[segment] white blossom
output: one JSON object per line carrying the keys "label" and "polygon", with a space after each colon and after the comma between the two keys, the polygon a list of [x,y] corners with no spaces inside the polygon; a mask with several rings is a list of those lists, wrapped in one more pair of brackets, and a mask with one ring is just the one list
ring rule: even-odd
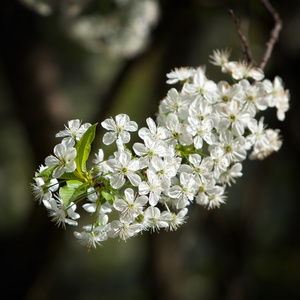
{"label": "white blossom", "polygon": [[139,193],[142,195],[148,195],[149,193],[149,204],[153,206],[155,206],[158,202],[159,201],[162,190],[163,190],[161,180],[160,180],[158,175],[156,175],[151,169],[147,169],[147,181],[148,182],[144,181],[139,184]]}
{"label": "white blossom", "polygon": [[[185,93],[194,94],[200,94],[200,95],[205,97],[210,94],[215,92],[217,88],[217,86],[215,82],[207,79],[203,70],[198,71],[193,77],[193,81],[192,83],[188,83],[188,82],[183,85],[183,90]],[[209,101],[214,103],[215,102],[213,98],[209,98]]]}
{"label": "white blossom", "polygon": [[241,171],[242,171],[242,164],[240,163],[236,163],[231,166],[231,167],[227,169],[227,171],[221,174],[218,181],[222,184],[227,184],[230,186],[231,186],[231,182],[236,183],[236,179],[237,177],[241,177],[243,175]]}
{"label": "white blossom", "polygon": [[262,111],[268,108],[268,100],[266,97],[266,92],[263,83],[259,82],[254,83],[256,84],[250,84],[249,80],[242,79],[238,84],[242,86],[244,93],[244,100],[246,104],[246,105],[245,109],[254,117],[256,113],[257,109]]}
{"label": "white blossom", "polygon": [[142,213],[143,209],[143,208],[148,201],[148,199],[146,196],[142,196],[136,197],[133,190],[134,189],[128,188],[124,191],[125,199],[119,199],[115,200],[114,205],[114,207],[116,210],[121,212],[121,216],[122,220],[129,221],[129,222],[134,220],[138,215]]}
{"label": "white blossom", "polygon": [[170,132],[172,137],[168,140],[178,143],[178,142],[183,145],[189,145],[193,142],[191,134],[188,133],[186,129],[186,125],[180,123],[178,117],[173,113],[169,113],[166,119],[166,127]]}
{"label": "white blossom", "polygon": [[111,228],[108,233],[109,237],[113,238],[118,237],[123,240],[127,240],[129,238],[134,236],[140,232],[143,228],[144,227],[140,224],[135,222],[129,222],[125,220],[115,220],[110,223]]}
{"label": "white blossom", "polygon": [[170,231],[177,230],[180,225],[184,224],[187,217],[186,216],[188,209],[186,208],[182,208],[177,214],[167,211],[162,212],[161,214],[161,218],[166,220],[168,222],[169,226]]}
{"label": "white blossom", "polygon": [[202,121],[201,121],[197,118],[193,117],[189,117],[188,120],[189,124],[186,128],[187,132],[193,136],[193,142],[196,149],[201,149],[203,145],[203,139],[208,145],[213,144],[215,137],[212,131],[213,125],[213,120],[207,118]]}
{"label": "white blossom", "polygon": [[65,229],[65,224],[74,225],[72,226],[77,226],[78,224],[75,220],[81,217],[80,216],[79,214],[75,212],[76,208],[76,204],[72,203],[67,207],[61,198],[57,196],[56,198],[51,198],[48,202],[48,203],[47,207],[49,216],[51,217],[53,222],[55,222],[57,226],[63,225],[61,226]]}
{"label": "white blossom", "polygon": [[238,61],[230,61],[232,62],[228,62],[225,66],[226,70],[226,72],[230,72],[231,74],[234,79],[239,80],[245,78],[252,78],[255,80],[259,81],[263,79],[264,77],[264,72],[259,68],[250,66],[244,61],[236,62]]}
{"label": "white blossom", "polygon": [[152,136],[148,135],[149,136],[144,136],[144,143],[136,143],[132,146],[136,154],[142,158],[139,159],[140,163],[140,168],[142,169],[149,166],[150,163],[153,157],[156,156],[162,157],[166,155],[167,149],[167,145],[163,141],[159,141],[155,140]]}
{"label": "white blossom", "polygon": [[224,204],[225,202],[225,196],[224,194],[225,188],[221,186],[215,185],[215,186],[205,191],[205,196],[201,195],[203,196],[198,197],[197,202],[199,204],[203,206],[206,206],[208,209],[217,208],[215,207],[219,208],[220,206],[220,204]]}
{"label": "white blossom", "polygon": [[226,104],[222,103],[217,107],[217,111],[219,114],[221,119],[219,124],[217,127],[218,130],[221,131],[231,128],[233,133],[237,136],[240,136],[244,134],[244,131],[245,127],[250,120],[250,116],[249,112],[241,110],[241,103],[236,101],[231,101],[230,103]]}
{"label": "white blossom", "polygon": [[213,125],[215,126],[220,123],[220,118],[218,114],[213,111],[213,106],[208,102],[201,96],[197,95],[189,107],[189,117],[193,117],[199,119],[200,121],[204,121],[206,119],[211,120],[213,121]]}
{"label": "white blossom", "polygon": [[55,137],[65,137],[65,142],[68,143],[72,141],[72,140],[77,141],[81,140],[80,139],[86,131],[91,125],[90,123],[86,123],[82,125],[81,126],[81,121],[78,119],[74,120],[72,120],[68,121],[68,126],[65,126],[65,130],[61,131],[55,135],[57,136]]}
{"label": "white blossom", "polygon": [[95,213],[98,206],[98,213],[100,214],[104,214],[109,213],[113,210],[112,209],[111,205],[107,202],[106,202],[103,204],[99,205],[99,201],[100,197],[99,193],[93,188],[89,188],[87,191],[87,199],[89,202],[84,204],[82,207],[83,207],[83,209],[89,213]]}
{"label": "white blossom", "polygon": [[163,159],[158,157],[154,157],[151,162],[150,167],[149,165],[149,170],[151,170],[157,175],[161,182],[161,184],[164,190],[168,190],[168,189],[171,184],[171,178],[173,178],[177,173],[177,166],[173,164],[171,160],[168,157]]}
{"label": "white blossom", "polygon": [[166,128],[161,126],[157,126],[153,119],[151,118],[147,118],[146,121],[148,128],[144,127],[140,129],[138,133],[139,135],[143,140],[149,136],[151,136],[156,140],[164,140],[168,138],[169,136],[169,132]]}
{"label": "white blossom", "polygon": [[110,168],[112,173],[111,176],[110,181],[111,185],[114,189],[118,189],[122,187],[125,183],[126,182],[125,177],[125,176],[128,178],[132,185],[137,186],[138,186],[141,181],[141,180],[140,176],[136,173],[140,168],[139,161],[138,159],[132,159],[131,154],[127,152],[123,151],[117,153],[116,158],[111,159],[107,161],[107,163]]}
{"label": "white blossom", "polygon": [[54,166],[58,166],[54,169],[53,174],[54,179],[55,178],[59,178],[66,172],[70,173],[76,170],[76,164],[74,160],[76,156],[76,149],[73,147],[69,147],[64,143],[62,143],[55,146],[54,151],[55,156],[51,155],[46,158],[45,160],[45,164],[49,167]]}
{"label": "white blossom", "polygon": [[174,84],[180,81],[184,81],[188,79],[194,75],[195,71],[195,69],[191,68],[182,67],[180,68],[175,68],[174,70],[167,74],[166,75],[168,79],[166,82],[166,83],[170,84]]}
{"label": "white blossom", "polygon": [[270,107],[276,107],[277,109],[277,116],[278,120],[283,121],[285,118],[285,114],[286,112],[289,108],[289,101],[290,97],[289,90],[284,90],[282,79],[278,76],[274,77],[273,85],[271,81],[266,79],[263,83],[266,89],[268,97]]}
{"label": "white blossom", "polygon": [[118,139],[123,143],[128,143],[130,140],[130,133],[128,132],[133,132],[138,130],[138,126],[136,122],[130,120],[129,116],[125,114],[120,114],[116,116],[116,121],[115,121],[111,118],[106,120],[101,123],[102,127],[110,131],[106,133],[105,133],[103,137],[103,142],[105,145],[109,145],[116,141]]}
{"label": "white blossom", "polygon": [[43,202],[45,203],[45,201],[49,201],[52,196],[52,193],[57,191],[59,187],[58,181],[55,177],[51,179],[47,182],[44,181],[46,180],[39,176],[41,172],[47,169],[48,168],[42,165],[41,165],[38,171],[38,172],[35,173],[35,177],[34,178],[35,184],[31,184],[32,192],[33,195],[35,200],[40,204]]}
{"label": "white blossom", "polygon": [[151,232],[158,231],[159,231],[160,228],[165,228],[169,226],[168,222],[162,218],[164,217],[162,215],[161,217],[161,212],[157,207],[151,206],[145,210],[144,215],[145,219],[144,220],[144,226],[147,228],[149,228],[153,231]]}
{"label": "white blossom", "polygon": [[198,154],[190,154],[188,158],[190,165],[184,164],[181,165],[179,171],[182,172],[192,173],[201,181],[211,181],[213,177],[212,169],[213,169],[214,162],[211,156],[203,158]]}
{"label": "white blossom", "polygon": [[101,242],[106,241],[108,238],[108,232],[110,229],[110,224],[106,224],[108,223],[108,219],[107,215],[103,214],[100,214],[98,220],[98,224],[95,228],[91,225],[84,226],[84,231],[80,232],[74,231],[74,235],[78,240],[81,244],[89,248],[92,247],[96,248],[97,244],[98,245],[102,246]]}
{"label": "white blossom", "polygon": [[180,209],[185,207],[190,204],[188,202],[193,200],[198,188],[198,185],[196,180],[195,179],[193,174],[182,172],[180,175],[180,184],[175,186],[171,187],[168,193],[168,194],[171,198],[175,198],[178,199],[177,208]]}
{"label": "white blossom", "polygon": [[205,97],[210,100],[210,102],[228,103],[232,101],[241,101],[243,96],[243,91],[241,86],[237,84],[230,85],[227,81],[221,81],[217,84],[217,88],[214,93],[210,93]]}
{"label": "white blossom", "polygon": [[241,161],[245,160],[247,152],[246,151],[246,141],[244,137],[243,136],[239,136],[235,138],[232,132],[228,130],[224,130],[226,131],[221,132],[219,138],[219,142],[214,144],[212,147],[218,146],[224,149],[224,157],[226,157],[230,163],[231,162]]}
{"label": "white blossom", "polygon": [[169,90],[169,91],[166,98],[162,101],[160,105],[160,109],[161,113],[173,113],[175,114],[182,119],[186,118],[188,114],[188,105],[190,101],[190,97],[187,95],[183,95],[179,94],[175,88],[173,88]]}
{"label": "white blossom", "polygon": [[220,49],[222,50],[217,49],[215,50],[213,50],[213,54],[209,56],[211,58],[210,62],[215,65],[221,67],[221,71],[223,72],[227,72],[226,65],[228,64],[231,50],[227,49]]}
{"label": "white blossom", "polygon": [[224,172],[226,172],[227,168],[228,167],[230,163],[228,159],[225,155],[225,150],[222,148],[218,146],[213,148],[212,148],[210,152],[211,158],[213,159],[214,165],[214,177],[217,178]]}

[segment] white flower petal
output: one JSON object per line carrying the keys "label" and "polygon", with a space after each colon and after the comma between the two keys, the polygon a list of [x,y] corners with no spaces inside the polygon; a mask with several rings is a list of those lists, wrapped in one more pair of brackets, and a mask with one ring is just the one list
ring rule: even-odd
{"label": "white flower petal", "polygon": [[144,206],[148,201],[148,197],[144,196],[139,196],[141,197],[138,197],[135,201],[136,204],[140,206]]}
{"label": "white flower petal", "polygon": [[124,185],[125,183],[125,179],[123,175],[119,174],[114,174],[110,181],[111,185],[114,189],[118,189]]}
{"label": "white flower petal", "polygon": [[116,125],[114,120],[111,118],[109,118],[107,119],[101,123],[102,127],[108,130],[114,131],[116,129]]}
{"label": "white flower petal", "polygon": [[49,155],[51,156],[46,157],[45,162],[45,164],[49,167],[57,165],[60,163],[59,159],[53,156],[53,155]]}
{"label": "white flower petal", "polygon": [[130,121],[124,125],[124,129],[128,131],[134,132],[138,130],[138,125],[137,123],[133,121]]}
{"label": "white flower petal", "polygon": [[62,143],[57,145],[54,148],[54,153],[57,157],[62,158],[60,157],[65,157],[65,156],[67,152],[67,148],[65,144]]}
{"label": "white flower petal", "polygon": [[136,154],[140,156],[147,154],[147,149],[144,144],[140,143],[135,143],[133,146],[133,148]]}
{"label": "white flower petal", "polygon": [[128,207],[128,205],[125,201],[121,199],[117,199],[117,201],[116,199],[113,205],[115,209],[122,212],[122,211]]}
{"label": "white flower petal", "polygon": [[127,143],[130,141],[131,137],[130,138],[130,133],[126,131],[122,131],[119,135],[119,137],[118,137],[121,141],[121,142],[126,144]]}
{"label": "white flower petal", "polygon": [[125,195],[125,197],[128,202],[129,203],[133,203],[134,201],[134,193],[133,189],[129,188],[127,188],[124,193]]}
{"label": "white flower petal", "polygon": [[148,194],[150,189],[149,190],[149,185],[144,181],[140,183],[139,186],[139,194],[142,195],[146,195]]}
{"label": "white flower petal", "polygon": [[141,179],[139,175],[134,173],[128,173],[127,176],[132,185],[137,186],[141,183]]}
{"label": "white flower petal", "polygon": [[97,207],[96,203],[87,203],[82,206],[84,210],[88,212],[89,213],[94,213],[96,211],[96,207]]}
{"label": "white flower petal", "polygon": [[54,169],[52,176],[55,178],[58,178],[62,176],[65,172],[65,168],[61,165],[58,166],[58,167]]}
{"label": "white flower petal", "polygon": [[155,206],[157,204],[160,197],[159,194],[151,192],[149,198],[149,203],[151,206]]}
{"label": "white flower petal", "polygon": [[121,128],[124,128],[125,124],[130,120],[128,115],[124,114],[118,114],[116,117],[116,121],[117,125]]}
{"label": "white flower petal", "polygon": [[76,163],[73,161],[69,162],[65,165],[65,171],[69,173],[73,173],[71,172],[75,171],[76,167]]}
{"label": "white flower petal", "polygon": [[103,142],[105,145],[109,145],[116,141],[117,137],[117,134],[114,132],[106,132],[103,137]]}

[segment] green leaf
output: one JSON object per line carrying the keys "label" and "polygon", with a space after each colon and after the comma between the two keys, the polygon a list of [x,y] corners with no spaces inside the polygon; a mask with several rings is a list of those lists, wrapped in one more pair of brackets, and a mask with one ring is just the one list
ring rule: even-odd
{"label": "green leaf", "polygon": [[53,177],[52,174],[55,168],[57,168],[57,165],[49,167],[48,168],[39,173],[37,177],[41,177],[47,180],[50,179],[54,178]]}
{"label": "green leaf", "polygon": [[75,172],[69,173],[65,172],[59,179],[70,180],[81,180],[81,178],[77,171],[73,171]]}
{"label": "green leaf", "polygon": [[108,201],[112,199],[113,197],[110,193],[103,191],[101,193],[104,199]]}
{"label": "green leaf", "polygon": [[115,197],[111,194],[109,192],[101,191],[101,194],[103,200],[105,200],[100,202],[103,204],[107,201],[110,205],[114,205],[115,199]]}
{"label": "green leaf", "polygon": [[69,206],[71,202],[73,202],[86,193],[89,183],[84,183],[80,181],[76,180],[69,180],[65,186],[61,188],[60,189],[60,195],[66,206]]}
{"label": "green leaf", "polygon": [[75,147],[77,152],[77,155],[75,159],[76,164],[78,172],[81,174],[81,173],[86,171],[86,162],[89,156],[91,149],[91,145],[95,137],[95,134],[97,123],[88,128],[87,130],[78,142]]}
{"label": "green leaf", "polygon": [[113,206],[115,199],[113,195],[112,198],[109,200],[108,201],[111,206]]}
{"label": "green leaf", "polygon": [[104,191],[102,191],[101,194],[104,199],[108,202],[109,202],[110,205],[114,205],[113,204],[115,200],[114,196],[108,192]]}

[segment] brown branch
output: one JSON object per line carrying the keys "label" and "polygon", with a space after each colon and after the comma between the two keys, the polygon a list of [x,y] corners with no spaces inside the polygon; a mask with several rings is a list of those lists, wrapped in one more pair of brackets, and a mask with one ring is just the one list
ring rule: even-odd
{"label": "brown branch", "polygon": [[234,14],[233,10],[229,9],[228,10],[233,19],[234,20],[237,32],[237,33],[239,36],[244,49],[244,53],[246,57],[248,63],[254,65],[256,65],[256,63],[253,58],[246,38],[241,29],[239,24],[239,20],[237,18]]}
{"label": "brown branch", "polygon": [[282,28],[282,20],[281,20],[279,15],[272,5],[270,3],[268,0],[262,0],[263,3],[266,8],[273,18],[275,22],[275,26],[271,32],[269,41],[266,44],[267,47],[262,60],[259,66],[262,70],[264,69],[267,63],[270,58],[275,44],[278,40],[279,34]]}

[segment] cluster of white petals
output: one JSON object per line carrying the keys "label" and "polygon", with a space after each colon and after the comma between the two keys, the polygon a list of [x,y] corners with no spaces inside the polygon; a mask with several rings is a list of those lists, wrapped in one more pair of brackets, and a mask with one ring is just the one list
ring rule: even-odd
{"label": "cluster of white petals", "polygon": [[[81,232],[76,231],[75,236],[83,244],[89,247],[95,247],[109,238],[127,239],[147,230],[156,231],[160,229],[175,230],[184,223],[190,206],[195,203],[210,209],[217,208],[226,202],[225,189],[242,176],[242,162],[247,158],[248,152],[251,159],[262,159],[280,148],[282,143],[278,130],[268,129],[264,123],[264,117],[256,118],[258,113],[270,107],[276,107],[278,119],[283,121],[289,106],[289,92],[284,89],[281,79],[277,76],[273,82],[264,78],[263,71],[249,66],[244,62],[229,62],[229,50],[216,50],[211,57],[213,64],[220,66],[222,72],[229,73],[234,80],[231,84],[225,81],[215,82],[207,78],[204,67],[194,68],[179,68],[167,74],[168,83],[180,85],[181,89],[171,88],[164,99],[160,102],[156,123],[151,117],[146,120],[147,126],[139,129],[137,124],[124,114],[104,120],[101,124],[107,131],[102,138],[105,145],[116,143],[116,151],[106,159],[103,149],[99,149],[92,168],[81,173],[82,158],[87,154],[82,148],[92,134],[93,126],[87,123],[82,125],[79,120],[70,121],[67,128],[56,135],[65,139],[53,149],[55,156],[48,156],[45,161],[46,167],[42,167],[35,175],[35,182],[33,192],[37,201],[44,204],[53,220],[59,225],[76,225],[80,215],[75,212],[77,204],[83,200],[82,209],[92,215],[91,223],[84,225]],[[130,133],[137,131],[141,141],[134,143],[131,150],[127,145],[131,138]]]}

